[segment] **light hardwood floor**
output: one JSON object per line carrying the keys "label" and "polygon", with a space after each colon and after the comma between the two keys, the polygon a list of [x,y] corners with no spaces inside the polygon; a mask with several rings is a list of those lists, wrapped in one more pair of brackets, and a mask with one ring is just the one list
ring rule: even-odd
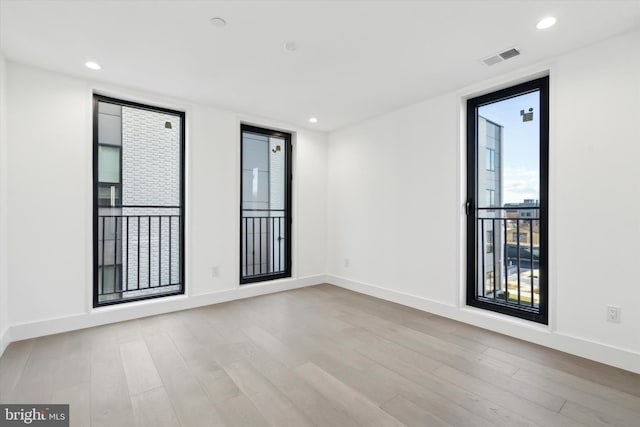
{"label": "light hardwood floor", "polygon": [[328,285],[317,286],[13,343],[0,360],[0,403],[70,403],[71,426],[301,426],[318,425],[345,426],[612,426],[640,427],[640,376],[433,315]]}

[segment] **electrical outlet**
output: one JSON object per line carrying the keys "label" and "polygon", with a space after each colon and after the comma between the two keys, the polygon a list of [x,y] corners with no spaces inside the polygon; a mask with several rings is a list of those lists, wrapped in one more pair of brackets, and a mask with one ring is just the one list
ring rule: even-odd
{"label": "electrical outlet", "polygon": [[344,266],[345,268],[349,268],[350,264],[350,260],[347,258],[345,258],[344,261]]}
{"label": "electrical outlet", "polygon": [[212,277],[218,277],[219,275],[219,268],[218,266],[214,266],[211,271],[212,275]]}
{"label": "electrical outlet", "polygon": [[615,306],[607,306],[607,321],[615,323],[620,323],[621,319],[621,307]]}

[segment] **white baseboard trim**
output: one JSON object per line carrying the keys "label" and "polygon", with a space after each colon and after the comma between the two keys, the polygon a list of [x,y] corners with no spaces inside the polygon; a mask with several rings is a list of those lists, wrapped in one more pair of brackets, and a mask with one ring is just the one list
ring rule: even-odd
{"label": "white baseboard trim", "polygon": [[5,334],[7,343],[2,337],[1,356],[6,346],[11,342],[107,324],[209,305],[234,300],[278,292],[325,283],[326,275],[315,275],[293,279],[284,279],[275,281],[244,285],[239,288],[205,294],[188,296],[184,295],[157,299],[153,299],[94,309],[89,312],[59,318],[14,325],[9,328]]}
{"label": "white baseboard trim", "polygon": [[0,357],[2,356],[7,347],[10,343],[10,337],[9,332],[10,334],[10,328],[6,328],[5,330],[0,333]]}
{"label": "white baseboard trim", "polygon": [[400,304],[469,324],[561,351],[640,374],[640,353],[556,331],[552,331],[545,326],[474,308],[468,307],[460,308],[454,305],[444,303],[409,294],[399,292],[371,284],[360,282],[333,275],[327,275],[326,279],[327,283],[357,292]]}

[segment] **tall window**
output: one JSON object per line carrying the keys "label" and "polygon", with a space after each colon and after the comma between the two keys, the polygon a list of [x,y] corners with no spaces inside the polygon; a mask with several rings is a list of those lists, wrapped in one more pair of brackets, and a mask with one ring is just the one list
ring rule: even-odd
{"label": "tall window", "polygon": [[241,174],[240,249],[240,283],[246,283],[269,280],[291,276],[291,134],[245,125],[241,125],[241,143],[242,155]]}
{"label": "tall window", "polygon": [[94,306],[98,306],[184,293],[184,113],[100,96],[94,95],[94,219],[93,223],[94,255]]}
{"label": "tall window", "polygon": [[467,304],[547,324],[548,318],[547,225],[548,167],[549,81],[547,77],[467,100],[467,195],[468,199],[467,238]]}
{"label": "tall window", "polygon": [[487,203],[486,206],[489,207],[494,207],[495,205],[495,190],[493,189],[487,189],[486,192],[486,198],[487,196],[486,203]]}
{"label": "tall window", "polygon": [[495,171],[495,149],[493,148],[487,147],[486,150],[486,167],[487,171]]}

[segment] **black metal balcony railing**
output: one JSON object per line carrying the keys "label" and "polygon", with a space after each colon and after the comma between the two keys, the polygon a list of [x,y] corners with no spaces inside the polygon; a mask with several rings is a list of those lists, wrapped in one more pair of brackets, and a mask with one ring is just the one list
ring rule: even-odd
{"label": "black metal balcony railing", "polygon": [[[104,303],[141,298],[172,293],[179,293],[182,289],[182,273],[181,250],[182,220],[179,207],[147,206],[127,206],[114,210],[122,213],[112,211],[98,214],[98,303]],[[142,214],[141,211],[152,209],[153,213]]]}
{"label": "black metal balcony railing", "polygon": [[285,273],[287,268],[285,242],[287,238],[286,218],[284,210],[272,209],[242,209],[241,232],[242,280],[271,275],[277,275]]}
{"label": "black metal balcony railing", "polygon": [[539,207],[526,208],[522,207],[510,208],[490,207],[486,208],[478,208],[477,226],[478,240],[478,268],[477,299],[508,305],[519,309],[534,312],[539,311],[540,297],[539,281],[540,269],[540,255],[539,250],[540,226]]}

